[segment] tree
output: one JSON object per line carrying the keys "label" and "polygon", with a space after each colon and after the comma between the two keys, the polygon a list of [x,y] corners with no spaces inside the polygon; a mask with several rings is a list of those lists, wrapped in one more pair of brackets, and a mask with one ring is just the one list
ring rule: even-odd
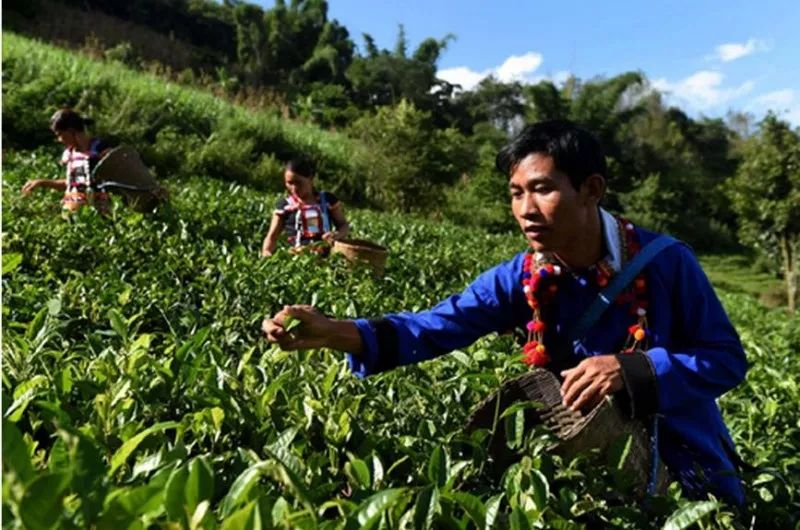
{"label": "tree", "polygon": [[363,109],[399,104],[401,100],[408,100],[418,109],[431,113],[434,119],[434,125],[443,126],[438,116],[447,111],[452,90],[452,86],[436,78],[436,63],[449,42],[453,38],[450,34],[439,40],[429,38],[420,43],[412,55],[408,56],[408,45],[404,30],[401,25],[394,50],[378,49],[371,36],[364,34],[366,54],[356,56],[347,71],[347,78],[352,86],[354,101]]}
{"label": "tree", "polygon": [[347,29],[335,20],[325,22],[318,40],[309,57],[302,66],[302,75],[301,80],[306,83],[316,82],[340,85],[346,85],[345,72],[353,60],[354,44],[350,39]]}
{"label": "tree", "polygon": [[518,82],[505,83],[498,80],[493,76],[489,76],[480,81],[474,90],[464,92],[460,94],[459,99],[465,107],[471,118],[472,126],[485,122],[489,123],[507,136],[512,136],[520,130],[524,124],[525,103],[522,94],[522,85]]}
{"label": "tree", "polygon": [[328,4],[323,0],[294,0],[287,6],[284,0],[276,0],[275,7],[264,12],[260,7],[246,3],[237,4],[232,7],[236,27],[237,53],[240,68],[250,84],[257,86],[274,86],[288,93],[302,92],[303,86],[313,83],[332,83],[341,84],[345,82],[344,74],[352,59],[354,46],[346,29],[337,22],[328,20]]}
{"label": "tree", "polygon": [[789,310],[795,312],[798,292],[798,267],[800,263],[800,133],[771,113],[759,124],[759,133],[746,141],[743,147],[743,158],[735,177],[731,179],[728,193],[734,210],[738,215],[742,240],[760,252],[780,263],[786,285]]}
{"label": "tree", "polygon": [[526,86],[524,91],[528,105],[528,119],[531,121],[537,121],[568,118],[569,112],[569,101],[565,96],[556,86],[552,81],[545,80],[533,85]]}
{"label": "tree", "polygon": [[[694,120],[678,109],[665,107],[659,93],[653,92],[642,101],[643,112],[626,125],[620,136],[622,160],[613,170],[611,186],[625,214],[633,220],[650,228],[671,233],[694,245],[701,245],[707,250],[730,250],[738,246],[735,239],[735,217],[730,208],[730,202],[725,196],[725,181],[734,174],[739,159],[734,155],[730,139],[731,134],[722,121],[705,118]],[[629,178],[617,178],[620,174]]]}
{"label": "tree", "polygon": [[439,130],[432,125],[430,113],[417,109],[410,101],[402,100],[397,106],[380,106],[374,114],[365,114],[351,125],[347,132],[363,144],[367,161],[365,174],[357,176],[370,202],[388,210],[419,211],[429,211],[442,208],[442,189],[455,183],[467,169],[474,165],[476,159],[467,140],[454,128]]}

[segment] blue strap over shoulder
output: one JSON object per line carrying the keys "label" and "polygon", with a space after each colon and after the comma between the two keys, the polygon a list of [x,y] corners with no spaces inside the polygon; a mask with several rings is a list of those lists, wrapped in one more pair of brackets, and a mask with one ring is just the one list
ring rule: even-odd
{"label": "blue strap over shoulder", "polygon": [[602,315],[609,306],[625,288],[629,285],[645,266],[653,260],[661,251],[679,241],[669,236],[661,235],[647,244],[624,266],[620,272],[613,277],[606,288],[600,292],[588,309],[570,331],[568,337],[570,345],[583,339],[586,334]]}
{"label": "blue strap over shoulder", "polygon": [[93,138],[90,143],[90,148],[89,153],[91,158],[99,158],[101,152],[108,148],[105,143],[99,138]]}
{"label": "blue strap over shoulder", "polygon": [[331,226],[328,206],[327,195],[325,191],[320,191],[320,205],[322,217],[322,221],[323,227],[322,226],[323,233],[327,233],[331,230]]}

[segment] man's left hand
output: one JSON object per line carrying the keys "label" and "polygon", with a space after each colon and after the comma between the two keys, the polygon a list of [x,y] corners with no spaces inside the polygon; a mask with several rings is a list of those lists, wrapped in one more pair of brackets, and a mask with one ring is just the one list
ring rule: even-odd
{"label": "man's left hand", "polygon": [[561,388],[561,392],[564,405],[573,410],[590,410],[602,401],[604,397],[622,389],[624,385],[620,362],[614,355],[600,355],[587,358],[582,361],[574,368],[562,371],[561,375],[565,378]]}

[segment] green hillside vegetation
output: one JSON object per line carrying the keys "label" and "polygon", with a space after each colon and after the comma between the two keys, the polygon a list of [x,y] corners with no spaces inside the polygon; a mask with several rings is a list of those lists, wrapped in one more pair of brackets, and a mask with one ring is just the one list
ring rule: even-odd
{"label": "green hillside vegetation", "polygon": [[[174,205],[148,218],[117,206],[111,221],[84,209],[71,224],[58,219],[57,193],[22,197],[16,192],[27,178],[51,171],[53,153],[6,151],[3,184],[3,511],[5,528],[168,528],[168,521],[182,528],[500,528],[667,527],[742,528],[728,508],[714,500],[688,501],[675,484],[646,511],[629,500],[625,478],[616,470],[620,454],[587,455],[569,463],[547,453],[547,437],[535,430],[512,441],[526,456],[497,479],[487,468],[480,438],[468,439],[461,432],[470,409],[502,380],[525,370],[510,336],[489,336],[462,352],[365,380],[350,376],[342,355],[329,351],[281,352],[260,338],[259,321],[288,303],[308,302],[335,316],[378,315],[390,310],[418,310],[465,286],[477,273],[525,248],[518,235],[496,235],[447,223],[361,210],[350,211],[355,233],[387,245],[391,252],[385,277],[377,279],[361,268],[352,272],[340,258],[325,261],[281,252],[266,261],[257,252],[275,196],[240,184],[199,177],[173,179]],[[749,508],[759,527],[791,528],[798,510],[800,388],[797,384],[800,321],[779,310],[767,311],[749,296],[721,291],[721,297],[746,346],[751,368],[746,382],[720,399],[724,415],[744,459],[776,472],[745,474]]]}
{"label": "green hillside vegetation", "polygon": [[325,184],[340,188],[345,195],[357,195],[352,179],[367,172],[358,144],[337,133],[323,131],[316,127],[283,119],[275,112],[254,112],[228,103],[208,93],[135,72],[118,63],[97,61],[11,34],[5,34],[3,50],[3,131],[4,143],[29,147],[52,143],[52,134],[47,128],[47,116],[66,102],[97,119],[96,133],[135,146],[160,179],[191,175],[210,176],[249,184],[262,189],[277,189],[283,185],[280,179],[281,162],[298,153],[305,153],[317,161]]}
{"label": "green hillside vegetation", "polygon": [[[161,8],[160,16],[153,19],[172,25],[172,33],[167,26],[154,27],[137,23],[135,18],[117,16],[97,8],[108,7],[109,1],[90,8],[88,3],[71,3],[54,0],[10,0],[3,4],[3,31],[17,32],[99,57],[112,56],[132,64],[134,60],[145,67],[157,68],[163,72],[171,71],[175,73],[206,70],[213,71],[215,65],[223,63],[228,55],[222,49],[206,46],[210,42],[231,39],[235,32],[232,28],[219,32],[209,31],[207,24],[204,30],[206,41],[193,42],[183,38],[187,29],[198,30],[185,20],[171,20]],[[142,6],[141,2],[127,4],[134,13]]]}
{"label": "green hillside vegetation", "polygon": [[67,102],[97,119],[96,134],[135,146],[160,178],[201,175],[244,183],[263,189],[279,189],[282,163],[300,153],[315,160],[322,185],[330,187],[351,202],[397,210],[412,210],[441,201],[442,188],[457,180],[469,161],[469,147],[455,131],[440,131],[424,126],[428,116],[407,103],[354,123],[354,138],[282,117],[275,111],[254,111],[228,103],[204,91],[187,87],[135,72],[118,63],[99,62],[11,34],[4,37],[4,140],[12,145],[30,147],[53,141],[50,133],[43,125],[54,109]]}
{"label": "green hillside vegetation", "polygon": [[[301,151],[318,160],[323,183],[335,189],[350,202],[401,211],[418,210],[497,230],[509,229],[505,183],[494,170],[493,159],[499,145],[506,141],[516,122],[547,118],[573,118],[597,133],[607,148],[612,172],[607,206],[647,225],[717,249],[734,248],[735,219],[719,188],[735,169],[733,134],[720,120],[693,121],[677,109],[666,109],[642,75],[634,73],[584,82],[574,79],[560,89],[548,81],[530,87],[487,80],[476,90],[446,100],[451,109],[460,108],[460,118],[446,122],[441,105],[421,100],[414,93],[430,94],[434,76],[403,74],[404,69],[422,67],[420,59],[408,56],[403,46],[396,52],[375,49],[352,66],[372,83],[364,95],[343,93],[344,99],[323,104],[321,110],[349,112],[350,118],[338,132],[321,131],[313,118],[287,119],[277,106],[256,111],[231,105],[203,90],[187,88],[156,77],[138,75],[114,61],[97,62],[7,33],[4,48],[5,142],[28,148],[48,141],[48,132],[42,125],[57,106],[70,105],[98,120],[96,132],[134,144],[162,178],[173,175],[208,175],[269,188],[280,162]],[[390,76],[427,79],[413,89],[381,88],[379,80]],[[353,98],[363,98],[376,103],[349,111]],[[427,71],[434,67],[438,53],[429,52]],[[384,89],[400,96],[382,100]],[[709,193],[692,193],[697,188]]]}
{"label": "green hillside vegetation", "polygon": [[[356,36],[330,15],[326,0],[278,0],[270,9],[240,1],[186,0],[143,0],[133,3],[116,0],[12,0],[4,5],[4,28],[79,47],[86,51],[236,100],[279,115],[340,131],[366,145],[367,160],[355,157],[359,178],[372,186],[361,195],[359,185],[345,190],[384,209],[418,209],[501,230],[509,228],[503,201],[498,199],[491,161],[495,150],[526,121],[567,117],[597,133],[607,150],[613,178],[607,206],[647,225],[715,250],[737,250],[737,217],[725,195],[726,180],[735,174],[741,161],[742,145],[756,128],[747,114],[732,114],[726,119],[692,118],[680,109],[668,105],[642,72],[623,72],[606,77],[526,84],[487,78],[468,92],[437,77],[437,64],[455,35],[427,37],[412,49],[401,25],[393,48],[381,49],[369,34]],[[198,50],[194,63],[187,67],[189,50]],[[81,100],[69,99],[56,103],[76,106]],[[175,42],[153,50],[153,42]],[[197,131],[203,141],[209,132]]]}
{"label": "green hillside vegetation", "polygon": [[[800,134],[771,115],[756,133],[739,132],[723,120],[695,119],[665,106],[640,72],[555,86],[548,81],[532,86],[486,80],[473,92],[456,93],[435,79],[435,64],[448,39],[430,40],[409,53],[400,34],[397,49],[353,51],[345,29],[326,18],[325,2],[304,0],[266,11],[243,3],[174,2],[165,20],[208,9],[225,25],[250,20],[276,31],[275,17],[288,16],[290,33],[313,21],[312,39],[287,63],[247,62],[259,35],[238,35],[226,52],[247,67],[227,74],[232,84],[276,95],[277,105],[240,106],[190,74],[178,84],[168,76],[147,74],[126,52],[96,60],[5,31],[3,45],[3,528],[220,528],[566,528],[750,528],[794,528],[800,512],[800,356],[800,315],[785,311],[776,249],[795,244]],[[746,347],[750,369],[746,381],[719,401],[742,458],[762,470],[744,473],[748,510],[741,516],[715,499],[687,500],[676,483],[645,507],[631,500],[630,483],[620,470],[625,451],[585,455],[570,462],[549,454],[546,434],[521,428],[522,410],[501,420],[522,460],[500,475],[486,468],[485,431],[468,438],[462,428],[471,408],[504,380],[526,370],[511,336],[490,336],[453,355],[364,380],[351,376],[342,355],[325,350],[284,353],[261,338],[260,320],[289,303],[311,303],[332,316],[348,317],[421,310],[467,285],[478,273],[526,248],[508,211],[507,182],[493,167],[495,152],[521,122],[570,117],[595,131],[608,149],[612,174],[607,205],[649,228],[670,231],[705,252],[733,249],[737,254],[703,256],[702,261]],[[92,133],[135,146],[172,193],[171,204],[146,217],[116,205],[110,220],[84,208],[70,223],[61,220],[57,193],[42,192],[24,198],[18,193],[25,180],[59,175],[57,146],[46,126],[50,113],[66,103],[97,120]],[[354,234],[386,245],[391,253],[384,278],[348,265],[337,255],[326,261],[281,251],[267,261],[257,254],[279,191],[283,161],[302,152],[317,161],[320,185],[344,198]],[[763,254],[757,259],[741,252],[739,232]],[[753,175],[763,176],[758,201],[747,201]],[[150,0],[141,3],[145,16],[164,2]],[[131,16],[128,3],[106,3]]]}
{"label": "green hillside vegetation", "polygon": [[731,254],[725,255],[712,254],[708,255],[701,255],[700,261],[710,280],[715,287],[726,292],[747,294],[757,299],[763,304],[769,307],[781,307],[786,305],[786,294],[783,283],[766,264],[755,263],[752,257],[741,254]]}
{"label": "green hillside vegetation", "polygon": [[[256,110],[235,105],[202,90],[139,73],[116,61],[98,61],[12,34],[5,34],[3,52],[4,144],[26,148],[53,143],[45,124],[50,113],[65,102],[96,118],[95,134],[135,146],[160,179],[201,176],[238,182],[263,190],[279,190],[282,163],[301,152],[317,161],[321,186],[335,190],[347,203],[393,211],[414,210],[432,217],[446,217],[458,223],[503,232],[515,228],[508,213],[506,181],[496,173],[493,163],[498,146],[507,137],[497,129],[467,137],[454,129],[435,129],[432,115],[421,111],[408,101],[360,117],[343,131],[324,130],[311,123],[284,118],[276,108]],[[695,158],[710,166],[731,167],[724,152],[704,149],[723,141],[709,132],[722,125],[709,123],[706,131],[674,110],[662,115],[650,100],[648,110],[637,109],[638,119],[626,125],[618,120],[597,129],[612,148],[612,177],[608,205],[647,227],[672,233],[706,252],[735,249],[742,252],[733,235],[738,223],[724,192],[727,173],[698,175]],[[619,172],[617,160],[639,156],[614,147],[626,126],[637,135],[636,143],[651,156],[673,165],[666,173],[650,173],[641,181]],[[769,305],[786,304],[785,288],[770,278],[775,266],[762,276],[749,270],[742,279],[726,272],[724,264],[711,278],[760,296]],[[598,113],[601,109],[591,106],[592,93],[603,101],[613,101],[637,83],[637,76],[624,76],[584,87],[590,95],[571,100],[578,112]],[[514,95],[496,83],[488,82],[482,91],[465,95],[486,119],[491,113],[485,105]],[[555,96],[545,84],[527,88],[534,100]],[[689,137],[707,138],[687,152],[682,144]],[[779,263],[776,252],[768,246],[765,263]],[[661,138],[657,151],[646,139]],[[750,150],[763,150],[752,138]]]}

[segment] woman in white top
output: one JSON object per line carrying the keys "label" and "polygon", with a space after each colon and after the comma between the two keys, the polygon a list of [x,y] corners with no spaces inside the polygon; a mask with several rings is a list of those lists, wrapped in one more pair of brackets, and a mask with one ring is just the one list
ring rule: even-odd
{"label": "woman in white top", "polygon": [[69,108],[62,108],[51,117],[50,126],[58,141],[66,147],[60,161],[66,168],[66,179],[33,179],[26,182],[22,189],[22,194],[27,195],[37,188],[55,189],[64,192],[62,203],[64,213],[69,214],[90,203],[102,214],[107,214],[109,210],[109,201],[108,194],[98,188],[92,180],[92,170],[108,150],[108,145],[100,139],[90,137],[86,127],[93,122]]}

